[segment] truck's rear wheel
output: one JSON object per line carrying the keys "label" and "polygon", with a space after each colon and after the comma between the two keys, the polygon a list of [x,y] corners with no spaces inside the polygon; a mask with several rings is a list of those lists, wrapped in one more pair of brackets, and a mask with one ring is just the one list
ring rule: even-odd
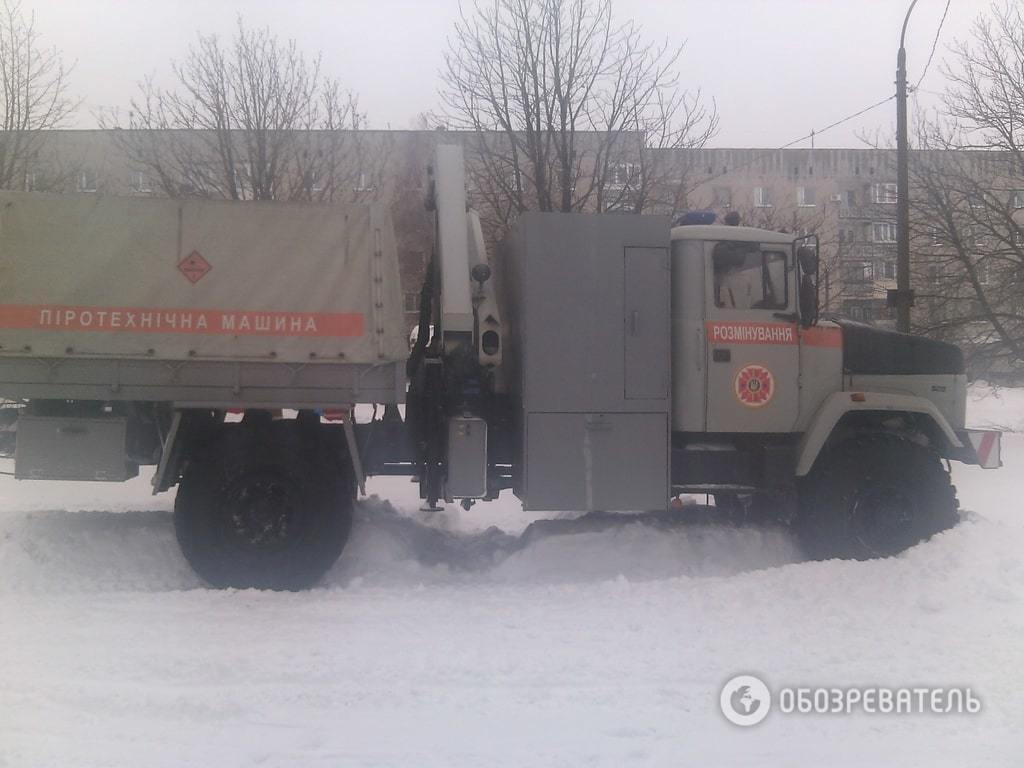
{"label": "truck's rear wheel", "polygon": [[175,505],[175,530],[183,553],[195,571],[214,587],[298,590],[312,585],[331,567],[343,549],[350,530],[354,490],[349,476],[318,440],[302,439],[293,423],[275,423],[254,433],[241,428],[217,441],[206,454],[191,463],[180,484]]}
{"label": "truck's rear wheel", "polygon": [[832,447],[818,459],[812,471],[802,482],[800,488],[800,509],[796,522],[796,529],[806,553],[815,559],[840,558],[866,559],[893,555],[955,524],[958,519],[955,491],[938,455],[926,448],[894,435],[879,434],[852,438]]}

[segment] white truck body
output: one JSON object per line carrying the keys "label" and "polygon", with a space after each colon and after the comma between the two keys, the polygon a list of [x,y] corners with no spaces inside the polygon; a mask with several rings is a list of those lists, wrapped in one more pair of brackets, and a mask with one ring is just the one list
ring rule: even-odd
{"label": "white truck body", "polygon": [[[487,256],[479,218],[466,204],[463,158],[459,147],[441,147],[435,157],[430,198],[436,226],[414,343],[409,347],[395,240],[388,213],[380,208],[0,193],[0,399],[0,455],[15,456],[15,474],[24,478],[122,480],[155,463],[154,491],[179,485],[175,511],[179,542],[195,569],[214,585],[300,588],[314,582],[336,559],[348,536],[352,502],[366,474],[413,475],[426,503],[489,501],[511,488],[530,510],[589,511],[666,508],[677,493],[712,493],[724,516],[768,515],[795,525],[811,556],[871,557],[897,552],[956,522],[956,500],[942,459],[999,467],[999,433],[966,429],[964,358],[954,345],[819,315],[817,243],[755,228],[701,224],[672,227],[668,217],[525,212],[519,216],[493,264]],[[370,423],[353,424],[356,403],[385,406]],[[229,408],[245,411],[241,423],[225,418]]]}

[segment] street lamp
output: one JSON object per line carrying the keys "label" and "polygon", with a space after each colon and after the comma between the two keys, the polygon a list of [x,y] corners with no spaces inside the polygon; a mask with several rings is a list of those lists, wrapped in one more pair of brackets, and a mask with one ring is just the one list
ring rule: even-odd
{"label": "street lamp", "polygon": [[897,116],[897,289],[889,292],[888,303],[897,308],[897,329],[907,334],[910,330],[910,311],[914,301],[914,293],[910,286],[909,186],[907,104],[907,84],[905,36],[910,16],[918,0],[912,0],[902,26],[897,61],[896,86]]}

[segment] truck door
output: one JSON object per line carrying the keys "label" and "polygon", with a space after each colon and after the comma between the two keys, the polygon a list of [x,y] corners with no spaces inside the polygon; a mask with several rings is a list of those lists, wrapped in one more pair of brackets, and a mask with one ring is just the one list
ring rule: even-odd
{"label": "truck door", "polygon": [[788,432],[794,430],[798,412],[799,351],[792,249],[785,245],[732,241],[707,243],[706,256],[709,260],[706,305],[707,430],[711,432]]}

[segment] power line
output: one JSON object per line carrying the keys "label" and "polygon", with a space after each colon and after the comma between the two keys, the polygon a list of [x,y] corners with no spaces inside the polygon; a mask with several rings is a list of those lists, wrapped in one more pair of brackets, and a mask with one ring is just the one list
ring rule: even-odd
{"label": "power line", "polygon": [[735,171],[749,166],[769,156],[775,152],[786,149],[794,145],[815,137],[825,132],[848,122],[895,99],[895,93],[884,99],[861,109],[820,129],[814,129],[809,133],[780,146],[780,147],[766,151],[746,162],[736,165],[717,174],[712,174],[703,183],[709,182]]}
{"label": "power line", "polygon": [[951,0],[947,0],[944,11],[942,16],[933,41],[928,59],[920,77],[915,86],[915,90],[919,87],[927,72],[933,59],[944,23],[947,17],[951,2]]}
{"label": "power line", "polygon": [[784,149],[800,142],[816,136],[822,133],[856,118],[894,99],[895,93],[878,102],[864,108],[821,129],[813,130],[808,134],[792,141],[778,149]]}
{"label": "power line", "polygon": [[[895,93],[883,99],[820,129],[813,129],[809,133],[753,158],[749,161],[733,167],[731,171],[726,170],[718,174],[711,175],[706,181],[712,181],[728,173],[751,165],[769,156],[774,152],[785,149],[809,139],[812,140],[819,135],[825,132],[848,122],[895,99]],[[932,62],[952,0],[947,0],[944,11],[934,37],[929,56],[921,75],[913,90],[918,90]]]}

